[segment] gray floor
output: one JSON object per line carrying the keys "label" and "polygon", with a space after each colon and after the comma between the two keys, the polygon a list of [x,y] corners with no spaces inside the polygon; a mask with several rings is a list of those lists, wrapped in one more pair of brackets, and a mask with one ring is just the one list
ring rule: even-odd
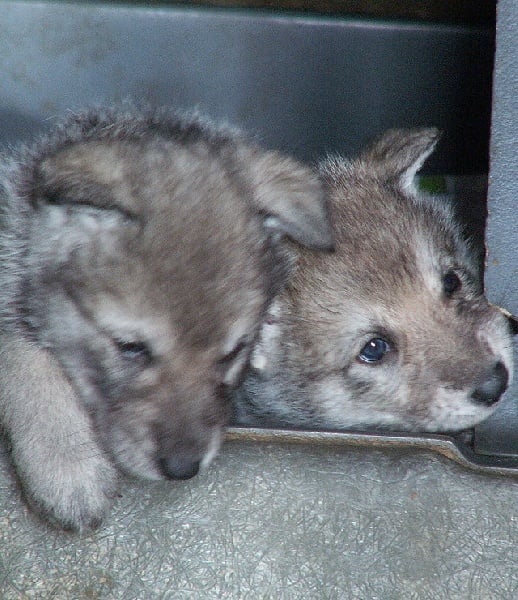
{"label": "gray floor", "polygon": [[30,514],[22,503],[4,454],[0,463],[0,598],[5,599],[35,598],[80,599],[224,598],[307,599],[459,599],[510,600],[518,597],[518,479],[476,473],[434,453],[419,451],[233,441],[226,444],[222,453],[209,470],[187,483],[163,484],[123,481],[120,498],[105,526],[93,534],[82,537],[50,530]]}

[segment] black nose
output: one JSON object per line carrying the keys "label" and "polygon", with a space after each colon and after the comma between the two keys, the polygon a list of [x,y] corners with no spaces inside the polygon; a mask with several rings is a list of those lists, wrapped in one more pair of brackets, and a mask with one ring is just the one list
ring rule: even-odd
{"label": "black nose", "polygon": [[489,406],[490,406],[496,403],[507,388],[509,377],[507,369],[503,363],[499,361],[493,367],[480,382],[470,396],[475,402]]}
{"label": "black nose", "polygon": [[182,456],[181,454],[158,458],[158,464],[161,472],[166,478],[176,480],[184,480],[192,478],[199,472],[200,460],[193,460],[192,457],[186,456]]}

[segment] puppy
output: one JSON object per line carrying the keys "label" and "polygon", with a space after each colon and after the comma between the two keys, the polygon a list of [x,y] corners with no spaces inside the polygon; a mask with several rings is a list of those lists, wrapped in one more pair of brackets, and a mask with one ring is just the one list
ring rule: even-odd
{"label": "puppy", "polygon": [[0,284],[0,416],[11,443],[13,459],[29,501],[42,513],[65,528],[82,529],[98,525],[115,491],[116,468],[143,478],[189,479],[216,454],[230,410],[220,389],[234,385],[246,361],[260,321],[274,295],[282,289],[289,269],[279,241],[285,235],[309,247],[326,250],[333,245],[322,184],[312,171],[277,153],[263,151],[231,130],[214,127],[197,118],[180,118],[163,111],[138,111],[127,108],[76,114],[46,137],[3,158],[1,175]]}
{"label": "puppy", "polygon": [[439,134],[433,129],[390,131],[355,161],[331,158],[320,165],[320,173],[329,185],[336,246],[334,254],[318,255],[297,249],[298,267],[289,285],[270,307],[251,357],[251,367],[235,395],[235,422],[242,424],[334,429],[349,428],[382,428],[429,431],[453,431],[471,427],[491,415],[510,381],[512,365],[510,324],[504,314],[485,300],[473,253],[462,238],[449,207],[432,198],[420,196],[413,184],[414,176],[434,147]]}

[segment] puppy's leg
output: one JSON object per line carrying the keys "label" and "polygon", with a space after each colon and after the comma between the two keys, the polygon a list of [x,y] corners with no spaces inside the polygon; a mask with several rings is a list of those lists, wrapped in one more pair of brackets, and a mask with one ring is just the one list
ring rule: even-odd
{"label": "puppy's leg", "polygon": [[0,337],[0,418],[11,439],[13,460],[29,502],[43,515],[67,529],[80,530],[97,526],[106,512],[115,493],[116,471],[97,444],[88,415],[80,407],[73,390],[50,353],[19,337],[3,333]]}

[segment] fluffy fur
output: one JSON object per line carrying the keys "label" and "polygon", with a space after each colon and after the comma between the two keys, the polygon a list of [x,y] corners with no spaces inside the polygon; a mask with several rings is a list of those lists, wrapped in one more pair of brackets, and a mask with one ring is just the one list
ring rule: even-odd
{"label": "fluffy fur", "polygon": [[246,361],[260,321],[274,295],[282,289],[290,268],[279,241],[283,235],[312,248],[327,249],[333,245],[322,184],[315,174],[289,158],[259,148],[231,129],[218,128],[195,117],[178,117],[165,111],[137,111],[131,107],[75,114],[44,138],[3,157],[1,170],[0,289],[0,418],[10,438],[14,462],[29,501],[50,519],[67,528],[80,529],[99,524],[116,489],[116,468],[141,477],[183,479],[193,475],[216,454],[230,410],[220,389],[235,384]]}
{"label": "fluffy fur", "polygon": [[302,249],[295,251],[299,264],[290,284],[270,307],[251,357],[251,367],[236,395],[236,422],[243,424],[315,428],[387,428],[403,430],[450,431],[468,428],[490,416],[507,386],[512,372],[511,333],[508,319],[485,299],[471,250],[461,236],[448,205],[419,195],[413,184],[415,174],[434,147],[438,136],[435,129],[390,131],[355,161],[333,158],[321,163],[320,172],[329,185],[336,249],[331,255],[312,255]]}

